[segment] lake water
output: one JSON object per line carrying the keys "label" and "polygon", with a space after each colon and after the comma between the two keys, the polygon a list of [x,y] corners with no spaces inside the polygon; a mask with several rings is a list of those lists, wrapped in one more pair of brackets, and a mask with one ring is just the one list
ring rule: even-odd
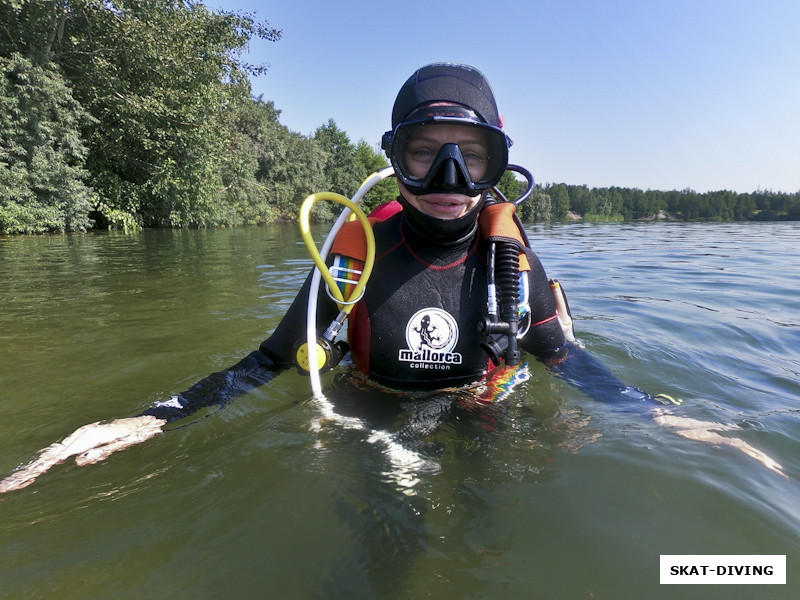
{"label": "lake water", "polygon": [[[361,429],[319,419],[321,408],[311,397],[308,381],[292,371],[220,409],[207,409],[153,439],[92,466],[58,465],[28,488],[0,496],[0,598],[274,598],[521,599],[796,598],[800,563],[800,280],[798,223],[535,225],[528,233],[548,272],[565,286],[583,344],[623,380],[648,391],[683,398],[676,415],[733,425],[720,435],[740,438],[783,464],[785,479],[736,449],[686,439],[638,414],[592,401],[532,361],[528,379],[501,403],[481,409],[445,393],[405,403],[391,414],[381,408],[398,401],[357,390],[341,372],[323,377],[336,410],[360,418]],[[132,415],[244,357],[275,327],[311,265],[294,226],[209,230],[0,238],[0,477],[32,459],[36,451],[90,422]],[[787,585],[660,586],[659,557],[666,554],[787,555]],[[399,470],[375,432],[426,459],[424,468]]]}

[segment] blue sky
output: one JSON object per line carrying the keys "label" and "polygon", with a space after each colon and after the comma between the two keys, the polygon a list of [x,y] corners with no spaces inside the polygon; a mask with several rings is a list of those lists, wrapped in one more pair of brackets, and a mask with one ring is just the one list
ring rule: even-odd
{"label": "blue sky", "polygon": [[274,102],[286,127],[307,135],[331,118],[355,141],[362,139],[376,146],[388,125],[396,91],[416,68],[434,61],[469,63],[482,71],[491,82],[509,134],[515,141],[510,160],[530,169],[537,181],[657,189],[732,190],[745,193],[759,189],[790,192],[800,191],[800,0],[610,0],[426,1],[208,0],[208,7],[250,12],[284,33],[277,43],[253,42],[248,60],[270,64],[268,73],[253,80],[254,93]]}

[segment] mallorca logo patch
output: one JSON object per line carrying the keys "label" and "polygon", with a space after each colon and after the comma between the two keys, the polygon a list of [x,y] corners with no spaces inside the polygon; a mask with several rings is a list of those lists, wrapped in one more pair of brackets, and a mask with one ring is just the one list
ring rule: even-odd
{"label": "mallorca logo patch", "polygon": [[407,348],[399,350],[399,360],[408,363],[411,368],[428,369],[449,369],[450,365],[461,364],[462,360],[461,354],[453,351],[458,341],[459,331],[455,319],[447,312],[439,308],[430,307],[420,310],[411,317],[406,326],[406,340]]}

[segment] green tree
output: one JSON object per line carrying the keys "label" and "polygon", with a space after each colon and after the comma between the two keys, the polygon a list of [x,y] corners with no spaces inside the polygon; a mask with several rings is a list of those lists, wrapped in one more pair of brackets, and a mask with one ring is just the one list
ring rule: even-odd
{"label": "green tree", "polygon": [[[364,179],[384,168],[390,166],[384,154],[378,152],[363,139],[356,144],[354,155],[356,163],[361,167]],[[370,190],[362,203],[362,207],[367,213],[374,208],[379,205],[396,199],[398,192],[396,182],[391,178],[386,178]]]}
{"label": "green tree", "polygon": [[595,214],[597,201],[593,191],[589,189],[586,185],[571,185],[566,187],[569,194],[569,201],[570,209],[583,216]]}
{"label": "green tree", "polygon": [[704,207],[700,205],[703,204],[702,196],[693,190],[687,188],[681,191],[681,198],[679,204],[679,211],[685,220],[693,220],[703,216]]}
{"label": "green tree", "polygon": [[[535,222],[548,221],[551,219],[551,204],[550,197],[546,194],[542,193],[541,187],[537,184],[529,197],[525,201],[518,205],[518,214],[520,219],[524,222],[537,221]],[[506,198],[510,201],[517,201],[527,189],[527,182],[517,178],[513,171],[506,171],[497,186]]]}
{"label": "green tree", "polygon": [[512,171],[506,170],[497,185],[499,190],[508,201],[516,201],[524,191],[522,182],[518,180]]}
{"label": "green tree", "polygon": [[788,196],[786,204],[787,218],[793,220],[800,220],[800,191],[790,196]]}
{"label": "green tree", "polygon": [[86,148],[80,136],[80,127],[91,120],[73,98],[59,71],[38,66],[15,52],[10,58],[0,57],[0,233],[28,233],[50,231],[83,230],[92,225],[88,215],[96,195],[85,183],[88,174],[84,167]]}
{"label": "green tree", "polygon": [[566,218],[567,214],[570,210],[570,197],[565,184],[561,183],[561,184],[550,185],[544,190],[551,199],[551,214],[553,219],[560,220]]}
{"label": "green tree", "polygon": [[325,155],[325,165],[324,169],[328,191],[341,194],[349,197],[358,189],[366,169],[356,161],[356,148],[352,143],[347,133],[340,129],[333,119],[329,119],[327,123],[317,128],[313,137],[319,144]]}
{"label": "green tree", "polygon": [[756,213],[756,204],[752,194],[738,194],[736,200],[736,205],[734,211],[734,216],[735,220],[739,221],[752,219]]}
{"label": "green tree", "polygon": [[229,155],[219,158],[222,169],[226,203],[235,213],[239,222],[253,224],[270,222],[276,220],[291,220],[296,218],[303,199],[311,193],[323,189],[324,182],[322,154],[316,142],[291,131],[279,122],[280,111],[274,107],[274,103],[260,99],[240,101],[234,108],[231,123],[231,149]]}
{"label": "green tree", "polygon": [[632,202],[632,218],[636,219],[640,219],[651,214],[649,208],[646,195],[641,189],[635,188],[629,191]]}
{"label": "green tree", "polygon": [[610,205],[610,215],[619,215],[623,220],[627,220],[631,218],[630,214],[626,215],[624,208],[624,199],[620,187],[612,187],[607,190],[607,200]]}
{"label": "green tree", "polygon": [[532,210],[531,220],[538,222],[546,222],[552,220],[552,201],[549,195],[537,190],[525,204],[529,204]]}
{"label": "green tree", "polygon": [[89,148],[86,165],[103,202],[97,204],[97,219],[108,220],[109,214],[125,213],[145,225],[211,225],[230,221],[230,211],[219,203],[223,182],[217,157],[226,156],[231,145],[229,121],[233,104],[251,94],[247,74],[262,72],[264,67],[246,64],[239,56],[253,36],[276,41],[281,33],[247,16],[223,11],[213,12],[198,2],[174,0],[59,0],[43,1],[17,0],[1,5],[5,28],[0,31],[0,51],[17,50],[43,64],[52,62],[60,66],[73,91],[73,96],[94,118],[82,131]]}
{"label": "green tree", "polygon": [[614,213],[613,208],[613,203],[611,195],[608,189],[604,188],[594,188],[592,192],[596,199],[595,214],[599,219],[606,220],[610,219]]}
{"label": "green tree", "polygon": [[[388,165],[386,159],[362,139],[354,146],[347,134],[339,128],[333,119],[329,119],[327,123],[319,127],[314,133],[313,140],[319,145],[324,157],[324,171],[326,185],[319,192],[323,190],[341,194],[348,198],[353,196],[367,177]],[[381,203],[395,199],[397,195],[396,183],[391,181],[383,181],[370,191],[363,206],[367,211]],[[316,210],[314,216],[316,220],[332,220],[338,213],[338,209],[332,203]]]}

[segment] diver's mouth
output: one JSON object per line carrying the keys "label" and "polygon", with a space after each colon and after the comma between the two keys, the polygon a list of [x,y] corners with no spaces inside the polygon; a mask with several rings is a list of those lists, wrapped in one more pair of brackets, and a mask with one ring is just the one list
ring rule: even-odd
{"label": "diver's mouth", "polygon": [[445,197],[438,197],[435,195],[427,195],[418,198],[421,204],[428,207],[435,214],[432,216],[455,217],[461,216],[467,210],[468,206],[463,200]]}

